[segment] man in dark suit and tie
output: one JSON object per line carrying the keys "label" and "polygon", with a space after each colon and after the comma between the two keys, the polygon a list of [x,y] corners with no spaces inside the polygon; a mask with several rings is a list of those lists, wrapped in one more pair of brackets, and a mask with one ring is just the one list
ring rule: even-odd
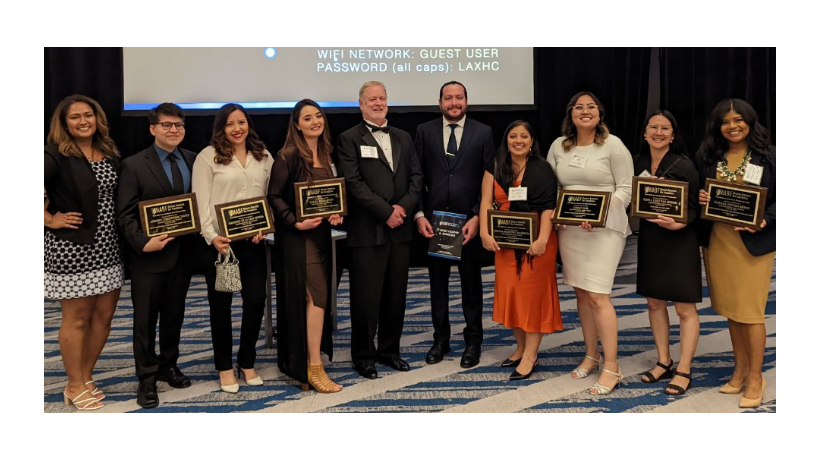
{"label": "man in dark suit and tie", "polygon": [[[492,168],[495,152],[490,127],[466,117],[468,102],[466,89],[460,82],[452,81],[441,86],[439,104],[443,117],[424,123],[417,128],[415,146],[424,177],[420,211],[414,216],[418,231],[427,238],[434,237],[434,229],[431,224],[433,210],[466,215],[467,221],[462,228],[463,240],[461,260],[457,262],[461,282],[462,308],[466,325],[463,332],[465,347],[460,364],[465,369],[479,364],[483,337],[482,315],[483,299],[481,272],[482,245],[478,234],[481,185],[485,168]],[[428,256],[434,343],[425,358],[428,364],[439,363],[450,350],[449,295],[448,288],[452,262],[447,259]]]}
{"label": "man in dark suit and tie", "polygon": [[[150,131],[155,139],[154,144],[143,151],[124,160],[121,167],[117,198],[117,216],[119,229],[127,242],[126,257],[131,276],[131,293],[134,311],[133,330],[133,347],[137,376],[139,380],[137,403],[144,408],[155,408],[159,403],[156,380],[164,381],[175,388],[189,387],[192,382],[177,368],[180,334],[184,316],[185,302],[191,277],[191,264],[194,259],[192,252],[196,235],[173,237],[162,235],[148,237],[143,230],[137,202],[189,193],[191,189],[191,174],[195,153],[178,147],[185,135],[184,114],[181,108],[171,103],[162,103],[149,112]],[[158,318],[159,322],[159,356],[155,350],[155,341]]]}
{"label": "man in dark suit and tie", "polygon": [[[349,204],[346,219],[350,257],[349,267],[352,329],[351,352],[354,367],[362,377],[373,379],[378,377],[374,362],[382,363],[400,371],[409,371],[409,365],[398,355],[405,311],[412,223],[408,216],[417,206],[422,180],[421,173],[411,136],[406,132],[394,127],[388,127],[386,117],[388,110],[386,88],[382,82],[371,81],[365,83],[359,91],[359,102],[364,121],[340,135],[337,149],[341,173],[345,177]],[[378,347],[373,345],[378,328]]]}

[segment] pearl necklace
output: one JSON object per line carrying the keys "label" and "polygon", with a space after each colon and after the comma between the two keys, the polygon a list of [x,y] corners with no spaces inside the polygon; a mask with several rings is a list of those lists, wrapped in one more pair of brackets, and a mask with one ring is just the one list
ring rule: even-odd
{"label": "pearl necklace", "polygon": [[738,175],[744,175],[748,164],[749,163],[751,150],[749,149],[746,153],[743,159],[738,167],[734,171],[730,171],[727,166],[727,162],[725,159],[718,162],[717,165],[717,169],[720,174],[720,178],[728,178],[732,182],[736,181]]}

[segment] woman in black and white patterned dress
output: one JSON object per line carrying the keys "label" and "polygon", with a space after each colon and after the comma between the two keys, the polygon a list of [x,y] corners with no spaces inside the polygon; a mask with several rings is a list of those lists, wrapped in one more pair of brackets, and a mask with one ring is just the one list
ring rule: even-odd
{"label": "woman in black and white patterned dress", "polygon": [[61,301],[62,317],[59,339],[62,357],[68,378],[68,384],[64,392],[65,404],[74,404],[78,410],[94,410],[102,407],[103,391],[94,384],[92,373],[109,334],[123,279],[123,267],[114,218],[114,193],[116,189],[119,157],[115,144],[109,136],[106,117],[98,103],[92,99],[81,95],[72,95],[59,102],[52,117],[44,158],[46,195],[44,211],[45,240],[44,297]]}

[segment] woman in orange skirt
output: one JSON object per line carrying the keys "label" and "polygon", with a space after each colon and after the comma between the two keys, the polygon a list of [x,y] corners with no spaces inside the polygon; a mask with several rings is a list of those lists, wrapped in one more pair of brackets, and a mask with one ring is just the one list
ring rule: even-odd
{"label": "woman in orange skirt", "polygon": [[[560,313],[555,266],[558,245],[551,218],[556,202],[557,182],[553,171],[539,153],[532,126],[525,121],[517,120],[507,126],[493,171],[486,171],[483,180],[480,219],[480,234],[484,248],[495,253],[496,275],[493,314],[493,320],[513,330],[517,347],[513,354],[500,365],[504,367],[516,367],[509,380],[528,379],[538,365],[537,355],[543,334],[564,330]],[[536,239],[531,246],[518,249],[502,249],[490,234],[487,213],[490,209],[520,212],[536,212],[539,223]]]}

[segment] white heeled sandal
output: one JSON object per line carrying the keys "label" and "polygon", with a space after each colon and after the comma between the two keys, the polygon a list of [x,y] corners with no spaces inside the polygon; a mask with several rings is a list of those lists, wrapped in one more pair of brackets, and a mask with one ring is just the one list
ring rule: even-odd
{"label": "white heeled sandal", "polygon": [[603,355],[599,355],[598,360],[585,354],[584,358],[597,363],[589,371],[579,366],[574,369],[571,373],[571,377],[574,379],[582,379],[587,377],[590,373],[590,372],[600,368],[603,362]]}
{"label": "white heeled sandal", "polygon": [[589,389],[590,393],[594,395],[605,395],[609,394],[618,387],[620,383],[624,376],[620,371],[620,366],[617,373],[603,368],[602,369],[602,373],[605,372],[617,376],[618,380],[612,388],[602,385],[597,382]]}

